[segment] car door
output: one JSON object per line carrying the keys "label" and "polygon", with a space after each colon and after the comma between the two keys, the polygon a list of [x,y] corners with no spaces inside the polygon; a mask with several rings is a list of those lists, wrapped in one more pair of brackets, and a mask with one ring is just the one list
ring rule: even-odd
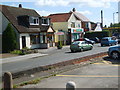
{"label": "car door", "polygon": [[89,50],[91,47],[89,43],[85,42],[86,46],[86,50]]}
{"label": "car door", "polygon": [[86,43],[83,41],[81,44],[81,45],[83,49],[84,50],[88,49],[86,47]]}

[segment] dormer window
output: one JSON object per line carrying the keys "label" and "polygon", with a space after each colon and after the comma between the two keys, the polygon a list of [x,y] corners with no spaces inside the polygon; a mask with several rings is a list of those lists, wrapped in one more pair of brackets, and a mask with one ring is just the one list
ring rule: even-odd
{"label": "dormer window", "polygon": [[42,18],[42,25],[49,25],[49,19],[47,18]]}
{"label": "dormer window", "polygon": [[39,25],[39,17],[29,17],[29,21],[30,25]]}

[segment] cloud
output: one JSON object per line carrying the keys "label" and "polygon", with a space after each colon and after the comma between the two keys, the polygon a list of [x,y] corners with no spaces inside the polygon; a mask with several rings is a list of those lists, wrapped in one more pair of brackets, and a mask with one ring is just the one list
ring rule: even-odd
{"label": "cloud", "polygon": [[78,11],[84,15],[92,15],[92,12],[85,10],[87,11]]}
{"label": "cloud", "polygon": [[37,3],[36,1],[35,5],[44,6],[67,6],[69,2],[64,0],[37,0]]}
{"label": "cloud", "polygon": [[43,10],[41,11],[36,11],[42,16],[49,16],[47,15],[51,14],[51,12]]}
{"label": "cloud", "polygon": [[78,5],[79,6],[83,6],[96,7],[101,7],[108,8],[112,5],[109,3],[114,2],[118,2],[118,0],[36,0],[35,5],[42,6],[53,6],[51,7],[58,6],[68,6],[74,4]]}

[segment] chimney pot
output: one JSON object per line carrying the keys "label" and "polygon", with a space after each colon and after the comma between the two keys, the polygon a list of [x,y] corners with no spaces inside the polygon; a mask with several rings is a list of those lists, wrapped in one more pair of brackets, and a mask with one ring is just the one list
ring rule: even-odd
{"label": "chimney pot", "polygon": [[19,4],[19,8],[22,8],[22,4]]}
{"label": "chimney pot", "polygon": [[73,12],[77,11],[75,10],[77,9],[73,8]]}

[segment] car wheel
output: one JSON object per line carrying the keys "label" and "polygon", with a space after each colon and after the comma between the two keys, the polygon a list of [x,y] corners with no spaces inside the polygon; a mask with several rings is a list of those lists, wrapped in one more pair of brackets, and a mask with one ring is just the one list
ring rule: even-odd
{"label": "car wheel", "polygon": [[90,50],[92,50],[94,48],[91,46]]}
{"label": "car wheel", "polygon": [[80,51],[83,52],[83,48],[81,48]]}
{"label": "car wheel", "polygon": [[116,59],[120,58],[120,54],[117,52],[112,52],[111,57],[116,60]]}
{"label": "car wheel", "polygon": [[71,52],[75,52],[75,50],[71,50]]}
{"label": "car wheel", "polygon": [[101,48],[103,45],[104,44],[101,44]]}

